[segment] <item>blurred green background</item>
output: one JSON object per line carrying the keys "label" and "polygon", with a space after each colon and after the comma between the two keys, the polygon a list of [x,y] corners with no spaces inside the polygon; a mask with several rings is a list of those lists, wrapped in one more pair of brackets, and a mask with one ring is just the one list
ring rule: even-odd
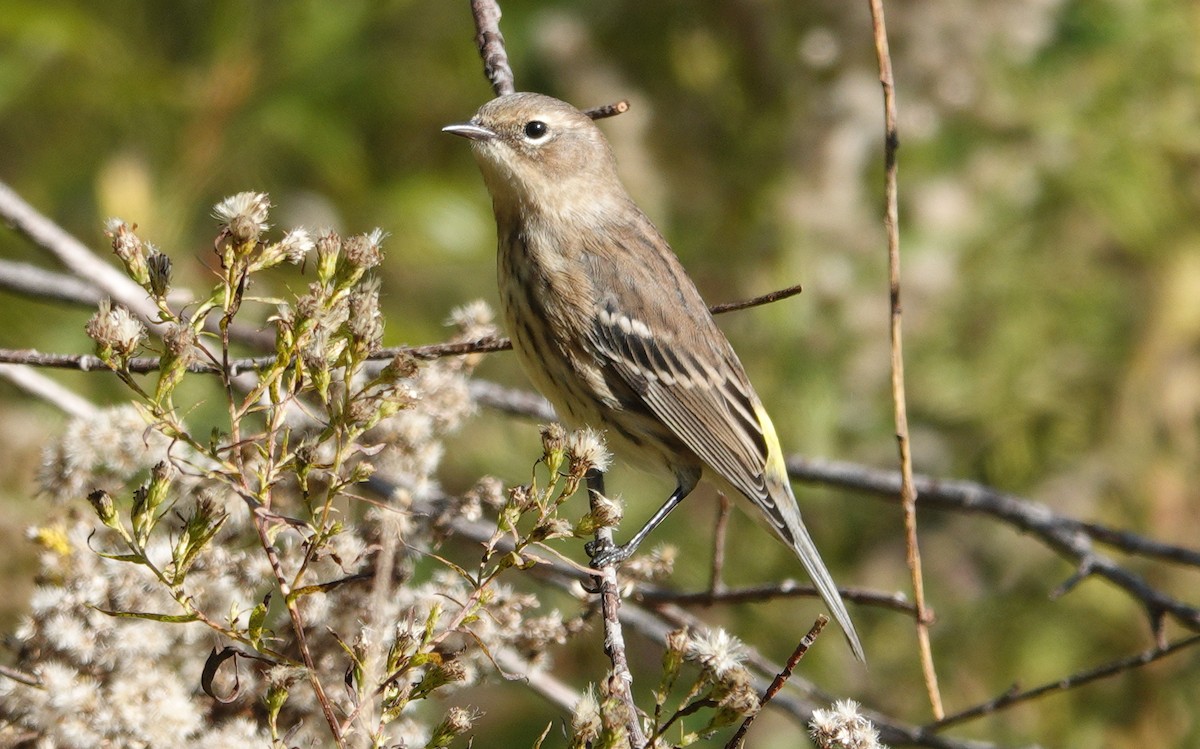
{"label": "blurred green background", "polygon": [[[918,471],[978,480],[1046,502],[1060,511],[1194,547],[1200,534],[1200,8],[1193,0],[1038,0],[933,2],[908,0],[887,5],[899,98],[905,343],[910,417]],[[107,254],[100,222],[118,214],[174,258],[181,285],[209,286],[214,202],[243,189],[270,192],[275,227],[329,225],[348,234],[380,227],[390,234],[383,276],[388,344],[438,342],[449,310],[471,299],[495,300],[490,204],[465,144],[438,131],[488,99],[466,2],[70,2],[6,0],[0,19],[0,178],[88,244]],[[604,123],[631,191],[668,237],[710,301],[729,301],[801,282],[800,297],[721,318],[791,451],[889,466],[896,460],[888,382],[886,261],[882,228],[882,106],[865,2],[762,0],[507,0],[502,21],[519,88],[545,91],[587,108],[627,97],[633,109]],[[951,712],[1020,684],[1039,683],[1151,644],[1144,616],[1128,598],[1093,580],[1055,603],[1046,597],[1072,570],[1041,545],[986,520],[925,513],[922,524],[928,596],[939,616],[932,643]],[[995,741],[1072,747],[1197,746],[1200,663],[1191,651],[1140,671],[974,722],[956,733]],[[35,549],[21,539],[24,527],[50,511],[33,493],[39,447],[64,423],[59,413],[0,382],[0,477],[5,629],[16,620],[28,593]],[[826,559],[842,584],[906,591],[900,514],[894,507],[833,492],[804,490],[800,497]],[[801,670],[822,685],[914,722],[926,720],[911,625],[899,616],[858,608],[872,670],[855,670],[837,647],[817,648]],[[484,412],[450,442],[441,480],[453,491],[484,473],[522,481],[537,450],[536,426]],[[0,346],[85,353],[87,310],[4,295]],[[526,745],[557,712],[509,687],[470,693],[483,708],[481,746]],[[813,603],[779,601],[710,615],[778,660],[795,644],[767,633],[813,618]],[[750,583],[799,573],[782,548],[761,544],[761,530],[737,516],[729,583]],[[706,553],[715,502],[696,497],[691,523],[675,517],[659,533],[696,559]],[[619,471],[610,482],[643,518],[668,485]],[[1155,584],[1182,598],[1198,589],[1196,573],[1132,562]],[[118,396],[105,375],[52,374],[98,403]],[[510,355],[485,361],[478,375],[516,386],[525,383]],[[3,231],[0,256],[49,265],[36,248]],[[600,673],[598,652],[563,656],[578,685]],[[680,566],[679,585],[702,585],[705,562]],[[307,282],[285,271],[276,294]],[[755,746],[773,746],[767,721]]]}

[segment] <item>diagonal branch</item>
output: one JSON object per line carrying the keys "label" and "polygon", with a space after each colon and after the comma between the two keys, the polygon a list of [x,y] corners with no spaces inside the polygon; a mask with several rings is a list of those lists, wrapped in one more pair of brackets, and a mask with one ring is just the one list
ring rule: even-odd
{"label": "diagonal branch", "polygon": [[[1071,581],[1072,585],[1087,576],[1094,575],[1104,578],[1141,602],[1149,616],[1154,633],[1160,636],[1163,615],[1168,615],[1189,629],[1200,630],[1200,609],[1183,603],[1155,589],[1141,576],[1123,567],[1096,549],[1089,534],[1089,524],[1057,513],[1047,506],[973,482],[916,476],[915,484],[926,506],[990,516],[1030,534],[1075,564],[1079,572]],[[797,480],[842,488],[894,500],[899,489],[900,477],[896,472],[879,470],[848,462],[810,459],[793,456],[788,461],[789,474]],[[1141,544],[1162,551],[1173,549],[1175,559],[1196,558],[1196,552],[1143,540]],[[1134,535],[1109,533],[1106,538],[1115,541]]]}
{"label": "diagonal branch", "polygon": [[993,699],[946,717],[930,724],[926,728],[937,730],[980,717],[1056,692],[1066,691],[1092,682],[1138,668],[1200,643],[1200,635],[1193,635],[1163,647],[1149,649],[1124,658],[1118,659],[1024,691],[1011,690]]}
{"label": "diagonal branch", "polygon": [[101,259],[89,248],[57,224],[35,209],[7,185],[0,181],[0,218],[17,232],[53,255],[78,278],[85,279],[108,296],[134,312],[148,324],[157,318],[157,311],[142,288],[121,271]]}

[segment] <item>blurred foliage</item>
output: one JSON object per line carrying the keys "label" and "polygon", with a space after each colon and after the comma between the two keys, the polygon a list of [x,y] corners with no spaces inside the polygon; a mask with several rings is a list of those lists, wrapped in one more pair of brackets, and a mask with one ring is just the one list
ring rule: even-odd
{"label": "blurred foliage", "polygon": [[[901,192],[907,380],[918,470],[979,480],[1038,498],[1065,512],[1122,525],[1168,541],[1195,544],[1200,502],[1200,170],[1200,7],[1188,0],[1015,0],[1009,3],[908,1],[888,4],[901,114]],[[390,343],[439,341],[446,312],[472,297],[494,300],[490,206],[466,148],[438,128],[466,118],[487,97],[466,2],[177,2],[8,0],[0,17],[0,178],[86,243],[102,250],[101,220],[119,214],[174,257],[180,284],[210,285],[212,223],[206,207],[242,189],[270,192],[278,224],[389,231],[383,282]],[[633,110],[605,123],[628,183],[714,302],[801,282],[806,292],[797,299],[722,318],[791,450],[889,465],[894,459],[888,380],[886,270],[881,225],[881,107],[865,2],[763,0],[507,1],[503,25],[519,85],[592,106],[628,97]],[[926,581],[939,617],[934,646],[952,708],[1149,645],[1143,616],[1118,594],[1094,581],[1056,603],[1046,593],[1071,571],[1046,550],[984,521],[925,515]],[[965,733],[1004,742],[1075,746],[1165,746],[1200,743],[1200,726],[1187,696],[1200,690],[1196,655],[1184,655],[1131,675],[973,723]],[[829,492],[804,492],[802,500],[839,581],[905,590],[898,513]],[[872,671],[848,671],[838,648],[817,648],[804,667],[819,683],[919,721],[923,715],[910,626],[893,616],[861,611]],[[37,447],[58,421],[4,384],[0,470],[10,537],[28,517]],[[519,480],[536,444],[533,428],[487,413],[452,446],[443,481],[460,490],[484,472]],[[83,352],[85,311],[8,297],[0,345]],[[810,619],[812,604],[781,603],[732,610],[733,630],[780,659],[793,647],[760,634]],[[506,703],[484,719],[495,745],[528,745],[548,709],[516,722]],[[735,564],[731,583],[794,573],[781,548]],[[620,475],[612,483],[646,513],[660,485]],[[35,261],[39,253],[10,232],[0,234],[0,256]],[[510,356],[486,361],[480,374],[521,385]],[[112,394],[98,374],[61,379],[98,400]],[[677,517],[662,530],[691,553],[704,546]],[[1155,582],[1171,591],[1195,590],[1195,576],[1155,570]],[[737,520],[734,548],[757,548],[761,531]],[[681,580],[701,585],[706,563],[680,571]],[[713,507],[697,497],[692,511],[706,523]],[[580,666],[599,674],[596,653],[585,653]]]}

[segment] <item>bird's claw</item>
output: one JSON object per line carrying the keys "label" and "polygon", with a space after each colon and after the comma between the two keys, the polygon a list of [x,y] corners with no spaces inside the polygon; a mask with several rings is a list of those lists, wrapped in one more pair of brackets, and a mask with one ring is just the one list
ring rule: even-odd
{"label": "bird's claw", "polygon": [[591,568],[600,569],[605,567],[617,565],[629,558],[632,553],[632,549],[628,549],[624,546],[616,546],[611,540],[603,539],[590,542],[585,545],[585,552],[589,555]]}

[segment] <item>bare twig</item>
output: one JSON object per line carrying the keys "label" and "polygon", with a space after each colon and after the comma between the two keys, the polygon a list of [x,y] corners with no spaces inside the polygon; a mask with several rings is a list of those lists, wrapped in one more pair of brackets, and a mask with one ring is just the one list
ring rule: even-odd
{"label": "bare twig", "polygon": [[1112,528],[1092,522],[1077,521],[1079,529],[1095,540],[1128,553],[1144,557],[1185,565],[1200,567],[1200,551],[1167,544],[1143,537],[1125,530]]}
{"label": "bare twig", "polygon": [[491,84],[496,97],[516,92],[514,77],[508,59],[503,37],[499,28],[501,13],[498,3],[493,0],[471,0],[471,8],[476,30],[476,44],[484,64],[484,73]]}
{"label": "bare twig", "polygon": [[[926,506],[963,512],[979,513],[997,519],[1033,536],[1071,561],[1086,574],[1102,577],[1140,601],[1150,617],[1156,635],[1161,633],[1162,615],[1168,615],[1184,626],[1194,630],[1200,630],[1200,609],[1183,603],[1153,588],[1139,575],[1121,566],[1096,550],[1089,535],[1091,525],[1057,513],[1047,506],[973,482],[916,476],[914,482]],[[879,470],[848,462],[808,459],[792,456],[787,461],[789,473],[796,480],[843,488],[892,500],[896,498],[901,479],[897,472]],[[1195,552],[1144,540],[1126,547],[1116,543],[1127,541],[1133,534],[1107,534],[1106,540],[1134,554],[1140,546],[1148,544],[1161,552],[1173,550],[1172,556],[1177,559],[1194,556]]]}
{"label": "bare twig", "polygon": [[53,255],[76,276],[87,280],[104,293],[136,314],[145,322],[152,325],[157,318],[157,311],[142,288],[121,271],[104,261],[76,238],[36,210],[7,185],[0,181],[0,217],[16,231]]}
{"label": "bare twig", "polygon": [[764,294],[747,300],[723,303],[710,306],[711,313],[715,315],[733,311],[738,311],[779,301],[796,295],[802,292],[802,288],[799,284]]}
{"label": "bare twig", "polygon": [[[813,598],[819,595],[815,587],[798,583],[792,580],[786,580],[776,583],[715,591],[681,592],[641,585],[634,593],[634,600],[651,605],[671,603],[683,606],[763,602],[782,598]],[[846,600],[859,604],[897,611],[910,615],[915,615],[915,607],[900,593],[885,593],[860,589],[839,587],[839,593]]]}
{"label": "bare twig", "polygon": [[927,726],[930,730],[940,730],[952,725],[989,714],[1051,693],[1064,691],[1143,666],[1200,643],[1200,635],[1192,635],[1165,647],[1149,649],[1124,658],[1118,659],[1024,691],[1018,691],[1016,687],[993,699],[946,717]]}
{"label": "bare twig", "polygon": [[[784,685],[791,676],[796,666],[808,651],[829,621],[828,617],[820,615],[808,632],[801,640],[783,668],[775,677],[763,694],[759,702],[760,709],[772,700],[782,689]],[[746,734],[757,716],[757,712],[746,717],[738,729],[726,745],[726,749],[736,749],[742,745]]]}
{"label": "bare twig", "polygon": [[907,420],[903,357],[900,288],[900,265],[897,188],[897,150],[899,146],[894,84],[882,0],[870,0],[873,33],[883,93],[885,120],[885,224],[887,241],[890,299],[891,380],[896,431],[901,470],[900,495],[904,512],[907,558],[917,611],[916,629],[923,674],[934,718],[941,718],[944,714],[928,632],[930,621],[925,601],[917,529],[916,504],[917,494],[913,483],[911,449]]}
{"label": "bare twig", "polygon": [[622,114],[629,110],[630,105],[627,100],[621,100],[616,102],[598,107],[592,108],[584,111],[585,115],[594,120],[607,118]]}
{"label": "bare twig", "polygon": [[714,529],[713,553],[710,571],[709,600],[713,599],[718,595],[724,592],[723,571],[725,559],[725,550],[728,524],[731,508],[731,502],[727,495],[723,492],[718,495],[718,511]]}
{"label": "bare twig", "polygon": [[[443,357],[510,350],[511,344],[506,338],[488,338],[475,341],[442,343],[411,347],[403,346],[383,349],[367,358],[374,361],[386,361],[398,356],[409,356],[422,360],[433,360]],[[82,371],[106,370],[107,366],[95,355],[43,353],[32,349],[0,349],[0,363],[21,364],[44,367],[72,369]],[[188,368],[190,372],[202,374],[221,374],[226,367],[230,377],[276,364],[276,356],[265,356],[228,359],[222,366],[203,360],[192,361]],[[158,371],[160,362],[158,357],[143,356],[131,358],[126,365],[130,373],[141,374]]]}
{"label": "bare twig", "polygon": [[31,367],[11,364],[0,364],[0,376],[29,394],[51,403],[73,417],[90,416],[98,410],[91,402]]}
{"label": "bare twig", "polygon": [[32,298],[57,302],[66,302],[94,308],[105,296],[94,284],[67,274],[48,270],[29,264],[0,259],[0,288]]}

